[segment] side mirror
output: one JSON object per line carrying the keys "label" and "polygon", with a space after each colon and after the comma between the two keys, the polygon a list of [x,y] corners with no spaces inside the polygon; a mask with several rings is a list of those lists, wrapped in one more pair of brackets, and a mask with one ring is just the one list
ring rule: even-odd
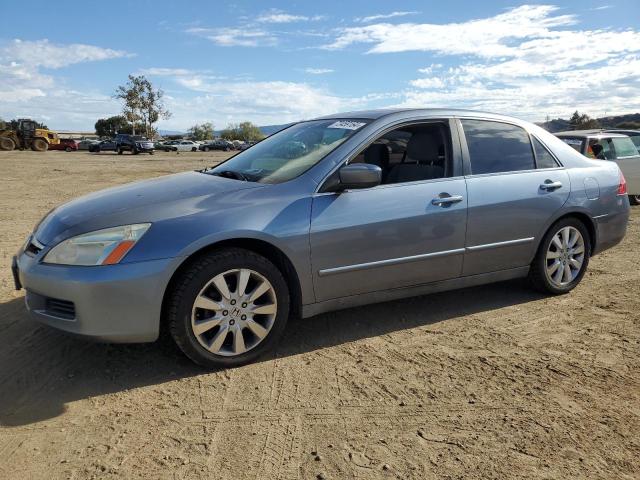
{"label": "side mirror", "polygon": [[348,189],[358,189],[374,187],[380,184],[382,179],[382,171],[379,166],[365,163],[356,163],[343,166],[339,171],[339,182],[335,189],[336,191],[340,191]]}

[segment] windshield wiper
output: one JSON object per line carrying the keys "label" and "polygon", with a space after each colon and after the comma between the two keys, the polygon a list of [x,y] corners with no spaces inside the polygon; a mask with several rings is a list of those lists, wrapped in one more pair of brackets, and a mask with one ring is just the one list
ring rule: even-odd
{"label": "windshield wiper", "polygon": [[221,170],[223,171],[213,172],[212,171],[211,175],[221,176],[221,177],[240,180],[245,181],[250,181],[248,177],[242,173],[230,170]]}

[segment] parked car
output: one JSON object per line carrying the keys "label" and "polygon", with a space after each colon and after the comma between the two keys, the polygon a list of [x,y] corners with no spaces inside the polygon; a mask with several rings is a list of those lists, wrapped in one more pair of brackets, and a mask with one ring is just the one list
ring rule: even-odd
{"label": "parked car", "polygon": [[[183,352],[195,362],[210,367],[245,364],[274,347],[290,315],[309,317],[332,310],[527,276],[533,287],[549,294],[566,294],[581,282],[591,257],[619,243],[626,233],[629,211],[625,180],[616,163],[588,159],[536,125],[501,115],[442,109],[368,111],[329,116],[294,124],[212,168],[161,177],[104,190],[63,204],[46,215],[12,261],[16,286],[26,288],[26,304],[34,318],[55,328],[111,342],[154,342],[163,324]],[[404,148],[389,149],[390,140]],[[295,157],[276,152],[297,152]]]}
{"label": "parked car", "polygon": [[176,147],[177,151],[190,151],[194,152],[198,151],[199,146],[196,142],[188,140],[183,140],[174,145]]}
{"label": "parked car", "polygon": [[116,150],[119,154],[123,154],[124,151],[129,151],[133,154],[146,153],[153,155],[154,151],[154,144],[145,137],[139,135],[117,134],[115,138],[116,146]]}
{"label": "parked car", "polygon": [[640,130],[615,129],[605,129],[602,131],[609,133],[617,133],[629,136],[632,141],[638,150],[640,151]]}
{"label": "parked car", "polygon": [[557,132],[555,135],[580,153],[590,158],[602,160],[610,160],[616,162],[626,178],[630,202],[634,205],[640,205],[640,153],[630,137],[619,133],[611,133],[599,130],[584,130],[580,131]]}
{"label": "parked car", "polygon": [[60,139],[59,143],[55,144],[50,144],[48,148],[50,150],[63,150],[67,152],[76,151],[78,150],[78,142],[72,139]]}
{"label": "parked car", "polygon": [[240,152],[241,151],[245,150],[252,146],[256,144],[258,142],[244,142],[239,148]]}
{"label": "parked car", "polygon": [[104,151],[117,151],[117,145],[115,140],[104,140],[97,143],[89,146],[89,151],[91,152],[98,153]]}
{"label": "parked car", "polygon": [[96,140],[93,140],[86,139],[79,141],[77,144],[77,149],[80,150],[89,150],[90,146],[100,143]]}
{"label": "parked car", "polygon": [[165,152],[176,151],[178,150],[177,145],[181,142],[177,140],[170,140],[172,141],[168,141],[164,142],[162,147],[161,147]]}
{"label": "parked car", "polygon": [[222,139],[218,139],[213,141],[199,146],[199,150],[206,152],[213,150],[218,150],[229,151],[235,149],[234,145],[230,142]]}

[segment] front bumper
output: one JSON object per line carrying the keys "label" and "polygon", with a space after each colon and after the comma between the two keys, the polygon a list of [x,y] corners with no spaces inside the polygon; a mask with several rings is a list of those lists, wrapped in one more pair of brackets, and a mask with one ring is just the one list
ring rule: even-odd
{"label": "front bumper", "polygon": [[163,296],[172,274],[181,262],[181,258],[164,259],[142,262],[90,267],[43,264],[39,262],[40,255],[34,256],[20,252],[16,260],[17,287],[21,285],[26,289],[25,303],[32,317],[39,322],[70,333],[102,341],[122,343],[149,342],[158,339]]}

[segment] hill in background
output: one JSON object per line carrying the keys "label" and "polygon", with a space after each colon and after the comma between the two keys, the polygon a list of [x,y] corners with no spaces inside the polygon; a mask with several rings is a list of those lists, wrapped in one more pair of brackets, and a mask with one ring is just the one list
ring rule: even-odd
{"label": "hill in background", "polygon": [[[640,113],[635,113],[633,114],[629,114],[613,116],[608,116],[594,119],[599,123],[601,128],[617,128],[640,129]],[[546,122],[536,123],[540,126],[553,133],[561,131],[572,130],[571,124],[568,119],[557,118]]]}

